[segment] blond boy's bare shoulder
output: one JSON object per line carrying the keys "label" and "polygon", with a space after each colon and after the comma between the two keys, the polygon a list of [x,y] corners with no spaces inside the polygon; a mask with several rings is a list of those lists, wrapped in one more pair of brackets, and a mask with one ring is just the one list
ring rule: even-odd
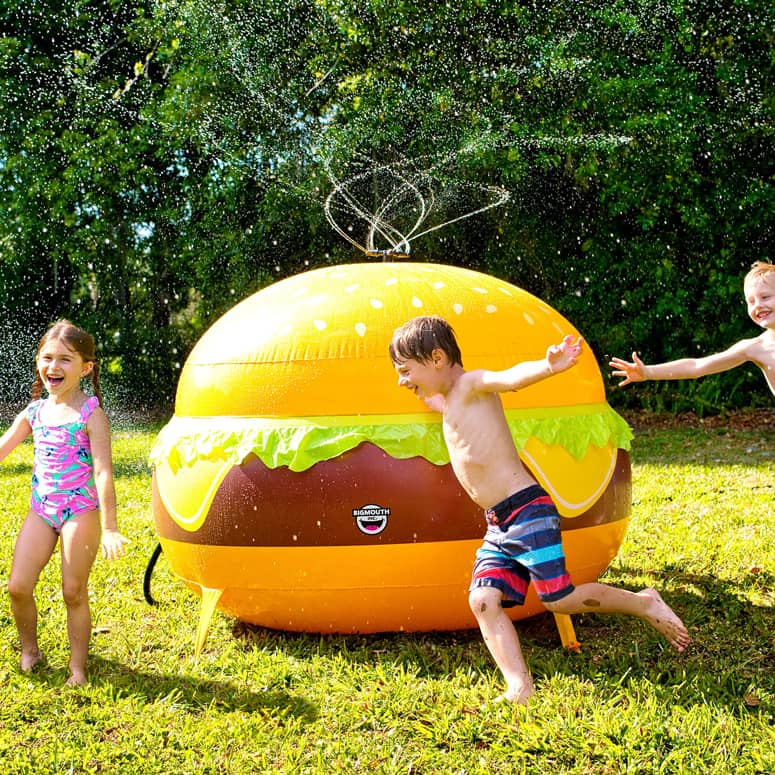
{"label": "blond boy's bare shoulder", "polygon": [[752,356],[752,360],[756,360],[757,355],[764,358],[770,362],[775,358],[775,332],[768,330],[756,337],[748,340],[744,340],[739,344],[744,344],[746,352]]}
{"label": "blond boy's bare shoulder", "polygon": [[755,337],[743,339],[738,341],[721,354],[737,354],[745,357],[750,360],[756,360],[758,355],[768,352],[772,352],[775,347],[775,339],[770,332],[766,331]]}

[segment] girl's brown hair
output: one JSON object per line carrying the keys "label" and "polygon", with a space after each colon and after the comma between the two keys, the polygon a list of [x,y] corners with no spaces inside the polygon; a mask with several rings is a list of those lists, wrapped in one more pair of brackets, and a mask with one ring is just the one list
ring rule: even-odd
{"label": "girl's brown hair", "polygon": [[[71,350],[80,355],[84,362],[93,364],[91,374],[92,391],[102,405],[103,401],[101,392],[99,375],[100,369],[96,354],[96,348],[94,338],[87,332],[65,319],[61,319],[50,326],[40,341],[36,355],[36,359],[46,344],[51,341],[61,341]],[[32,389],[32,399],[35,400],[41,397],[43,389],[43,383],[36,363],[35,374]]]}

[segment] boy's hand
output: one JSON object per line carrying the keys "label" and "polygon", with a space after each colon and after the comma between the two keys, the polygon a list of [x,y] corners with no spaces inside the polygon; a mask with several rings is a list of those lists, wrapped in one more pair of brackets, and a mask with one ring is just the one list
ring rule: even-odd
{"label": "boy's hand", "polygon": [[130,542],[117,530],[111,530],[109,529],[102,532],[102,557],[108,559],[115,559],[121,556],[124,551],[124,545]]}
{"label": "boy's hand", "polygon": [[584,340],[580,337],[574,342],[572,335],[567,335],[559,345],[553,345],[548,348],[546,355],[546,359],[548,363],[552,374],[555,374],[567,370],[576,364],[578,358],[581,353]]}
{"label": "boy's hand", "polygon": [[626,378],[618,384],[624,386],[633,382],[643,381],[646,379],[645,372],[645,366],[642,360],[638,356],[636,352],[632,353],[633,362],[628,362],[619,358],[613,357],[609,364],[613,368],[612,376],[621,376]]}

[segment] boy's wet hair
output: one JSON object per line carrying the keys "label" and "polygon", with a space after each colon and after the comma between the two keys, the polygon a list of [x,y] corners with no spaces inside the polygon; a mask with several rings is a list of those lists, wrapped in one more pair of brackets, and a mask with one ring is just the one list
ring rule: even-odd
{"label": "boy's wet hair", "polygon": [[397,364],[411,359],[421,362],[431,361],[433,349],[441,349],[446,355],[452,365],[463,365],[461,353],[453,330],[450,324],[442,318],[437,316],[422,316],[413,318],[395,330],[389,348],[390,357],[393,363]]}
{"label": "boy's wet hair", "polygon": [[32,396],[33,400],[40,398],[43,390],[43,383],[37,368],[37,358],[47,343],[54,341],[61,341],[71,350],[81,356],[85,363],[92,362],[91,381],[94,394],[102,405],[103,401],[100,388],[99,369],[99,363],[97,359],[95,341],[91,334],[80,328],[68,320],[60,319],[50,326],[39,342],[36,358],[36,364],[35,375],[32,387]]}
{"label": "boy's wet hair", "polygon": [[769,277],[775,277],[775,264],[770,263],[763,261],[756,261],[744,278],[744,284],[752,281],[765,279]]}

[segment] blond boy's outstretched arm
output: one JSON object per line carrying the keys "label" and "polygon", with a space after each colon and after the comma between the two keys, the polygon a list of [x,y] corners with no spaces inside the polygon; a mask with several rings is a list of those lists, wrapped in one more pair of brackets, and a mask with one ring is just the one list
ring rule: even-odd
{"label": "blond boy's outstretched arm", "polygon": [[641,360],[636,352],[632,353],[632,363],[613,356],[609,364],[612,368],[612,376],[625,378],[618,385],[623,386],[631,383],[649,380],[665,380],[692,379],[729,370],[738,366],[750,359],[749,349],[756,339],[741,341],[722,352],[699,358],[685,358],[659,364],[647,365]]}

